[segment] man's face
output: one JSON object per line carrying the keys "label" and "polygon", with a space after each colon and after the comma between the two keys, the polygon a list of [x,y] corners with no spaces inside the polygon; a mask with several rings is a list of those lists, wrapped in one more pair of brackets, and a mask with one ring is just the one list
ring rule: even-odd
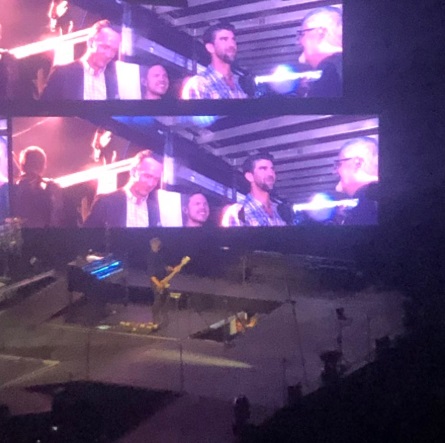
{"label": "man's face", "polygon": [[215,35],[214,42],[206,45],[207,50],[211,55],[228,64],[232,64],[236,58],[237,50],[237,46],[234,33],[232,31],[223,29],[216,31]]}
{"label": "man's face", "polygon": [[206,197],[202,194],[195,194],[190,197],[188,205],[186,209],[186,213],[189,221],[193,222],[197,224],[204,224],[207,220],[209,216],[210,211],[209,210],[209,206]]}
{"label": "man's face", "polygon": [[152,251],[156,253],[160,251],[161,247],[161,241],[159,238],[155,237],[150,240],[150,246]]}
{"label": "man's face", "polygon": [[146,80],[147,93],[151,94],[153,96],[157,96],[160,98],[165,95],[169,87],[169,80],[167,72],[163,66],[159,65],[154,65],[148,70]]}
{"label": "man's face", "polygon": [[308,64],[312,66],[312,67],[316,67],[318,63],[319,46],[323,38],[323,28],[319,27],[316,21],[308,19],[302,26],[301,30],[302,34],[298,38],[298,43],[303,47],[303,51],[299,58],[299,62],[304,64]]}
{"label": "man's face", "polygon": [[136,167],[132,171],[134,183],[132,187],[132,191],[139,197],[147,197],[158,185],[162,175],[162,165],[157,161],[153,158],[146,158]]}
{"label": "man's face", "polygon": [[119,34],[110,28],[103,28],[99,33],[94,36],[90,42],[90,55],[88,59],[90,65],[96,69],[105,69],[109,62],[113,60],[118,52],[121,39]]}
{"label": "man's face", "polygon": [[357,157],[353,157],[351,153],[344,152],[340,152],[340,153],[335,163],[336,172],[340,178],[339,182],[336,186],[336,191],[344,193],[349,196],[353,196],[356,190],[356,183],[357,185],[356,175],[360,166],[360,159]]}
{"label": "man's face", "polygon": [[276,175],[274,165],[271,160],[264,159],[260,159],[255,162],[253,172],[247,172],[245,175],[247,180],[251,183],[251,187],[256,187],[261,190],[270,193],[273,189],[276,179]]}

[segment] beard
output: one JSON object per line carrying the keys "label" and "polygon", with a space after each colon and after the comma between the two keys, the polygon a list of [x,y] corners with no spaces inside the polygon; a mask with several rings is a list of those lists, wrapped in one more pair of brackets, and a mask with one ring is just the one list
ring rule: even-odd
{"label": "beard", "polygon": [[236,56],[236,52],[232,55],[233,54],[218,52],[220,53],[216,53],[217,57],[222,61],[227,64],[231,65],[234,63]]}
{"label": "beard", "polygon": [[261,183],[256,183],[258,188],[270,194],[273,190],[274,184],[275,182],[270,183],[264,182],[259,182]]}

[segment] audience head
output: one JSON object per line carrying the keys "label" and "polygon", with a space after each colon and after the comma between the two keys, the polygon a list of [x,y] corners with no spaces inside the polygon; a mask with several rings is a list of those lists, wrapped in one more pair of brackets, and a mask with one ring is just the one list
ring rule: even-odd
{"label": "audience head", "polygon": [[251,192],[263,191],[269,193],[273,190],[276,179],[276,175],[274,167],[274,159],[272,155],[268,153],[260,153],[247,157],[243,164],[242,170],[246,179],[250,184],[251,188]]}
{"label": "audience head", "polygon": [[342,52],[342,9],[332,6],[328,6],[315,9],[308,13],[303,20],[301,29],[297,32],[299,43],[302,47],[303,51],[299,58],[299,62],[308,64],[315,68],[326,58],[336,53]]}
{"label": "audience head", "polygon": [[152,151],[147,149],[139,152],[133,159],[132,167],[131,167],[130,171],[129,190],[138,198],[146,198],[158,185],[161,179],[163,170],[161,163],[155,159]]}
{"label": "audience head", "polygon": [[96,71],[104,70],[108,64],[115,58],[119,50],[121,39],[120,34],[114,30],[111,24],[108,20],[102,20],[95,23],[91,28],[87,43],[87,48],[86,59],[91,68]]}
{"label": "audience head", "polygon": [[151,238],[150,241],[149,240],[151,250],[156,253],[159,252],[162,246],[162,242],[161,241],[158,237],[153,237],[155,238]]}
{"label": "audience head", "polygon": [[235,27],[229,23],[225,23],[221,22],[211,26],[204,32],[203,39],[206,49],[210,55],[213,63],[220,62],[231,65],[235,60],[237,52],[237,46],[235,36]]}
{"label": "audience head", "polygon": [[183,207],[183,212],[185,216],[185,222],[184,226],[189,227],[200,227],[204,225],[208,219],[210,214],[209,205],[206,196],[200,192],[196,192],[187,196],[185,203]]}
{"label": "audience head", "polygon": [[144,82],[145,88],[146,88],[144,98],[147,99],[160,99],[164,97],[168,90],[170,85],[169,78],[168,74],[165,68],[161,64],[157,64],[149,67],[147,70]]}
{"label": "audience head", "polygon": [[22,174],[25,174],[38,176],[42,176],[46,168],[46,164],[47,158],[45,153],[43,149],[37,146],[30,146],[21,151],[19,157],[19,161],[20,167]]}
{"label": "audience head", "polygon": [[337,160],[335,160],[335,168],[340,180],[336,187],[336,191],[345,193],[349,196],[353,196],[360,188],[372,182],[378,181],[378,144],[377,140],[371,137],[359,137],[351,140],[345,143],[341,148],[338,155]]}

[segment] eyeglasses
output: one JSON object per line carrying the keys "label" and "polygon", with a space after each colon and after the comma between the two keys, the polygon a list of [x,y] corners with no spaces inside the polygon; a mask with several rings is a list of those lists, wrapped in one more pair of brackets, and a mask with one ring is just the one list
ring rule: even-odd
{"label": "eyeglasses", "polygon": [[343,162],[351,160],[355,158],[356,157],[349,157],[351,158],[346,158],[334,160],[334,169],[337,171]]}
{"label": "eyeglasses", "polygon": [[299,38],[303,37],[306,32],[312,31],[320,28],[318,27],[313,27],[315,28],[310,28],[299,30],[297,30],[297,37]]}

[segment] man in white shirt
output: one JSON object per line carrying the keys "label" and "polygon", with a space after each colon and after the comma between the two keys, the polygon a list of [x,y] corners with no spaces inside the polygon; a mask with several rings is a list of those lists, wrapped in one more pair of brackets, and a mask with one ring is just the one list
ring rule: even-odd
{"label": "man in white shirt", "polygon": [[156,189],[160,181],[162,174],[162,164],[154,158],[152,151],[145,150],[138,153],[134,158],[134,162],[130,170],[130,178],[126,185],[114,192],[108,194],[98,195],[93,203],[91,211],[84,223],[83,227],[99,228],[110,227],[110,228],[159,226],[159,211],[157,203],[153,196],[152,192]]}
{"label": "man in white shirt", "polygon": [[65,65],[54,66],[48,78],[46,86],[41,95],[41,100],[95,100],[118,99],[118,88],[115,67],[113,61],[118,54],[121,38],[120,34],[114,30],[108,20],[101,20],[91,27],[90,35],[87,41],[87,50],[81,58]]}

